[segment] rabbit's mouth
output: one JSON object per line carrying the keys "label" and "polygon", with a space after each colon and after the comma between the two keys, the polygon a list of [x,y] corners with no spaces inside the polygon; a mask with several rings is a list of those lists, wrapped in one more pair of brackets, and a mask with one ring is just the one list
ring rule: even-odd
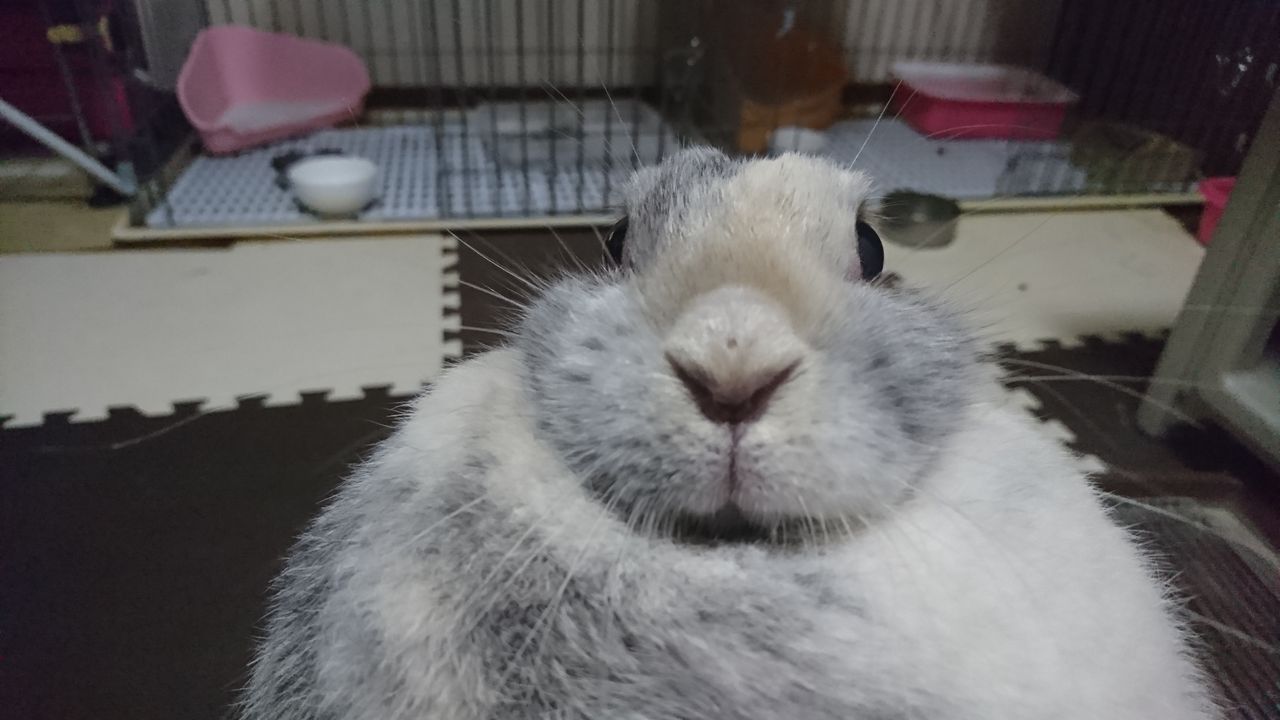
{"label": "rabbit's mouth", "polygon": [[681,513],[672,518],[670,525],[672,538],[681,543],[695,545],[757,544],[783,547],[809,545],[832,539],[834,530],[821,519],[804,517],[788,517],[767,521],[751,517],[734,502],[730,502],[710,514]]}
{"label": "rabbit's mouth", "polygon": [[682,514],[676,517],[672,525],[672,532],[675,539],[693,544],[750,543],[769,542],[772,534],[771,528],[749,517],[734,503],[730,502],[712,514]]}
{"label": "rabbit's mouth", "polygon": [[781,511],[777,508],[769,509],[750,488],[760,485],[758,475],[742,462],[740,445],[744,431],[739,425],[731,429],[722,480],[712,482],[703,489],[707,492],[696,501],[668,513],[665,522],[656,523],[657,527],[668,528],[671,538],[680,543],[695,545],[755,544],[776,547],[812,546],[843,537],[850,526],[843,522],[838,529],[832,521],[805,513]]}

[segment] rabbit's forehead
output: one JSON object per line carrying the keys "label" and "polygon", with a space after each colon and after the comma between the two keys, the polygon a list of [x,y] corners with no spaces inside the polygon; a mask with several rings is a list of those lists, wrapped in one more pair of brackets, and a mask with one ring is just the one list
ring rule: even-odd
{"label": "rabbit's forehead", "polygon": [[778,158],[744,163],[736,174],[724,180],[721,194],[723,223],[734,227],[738,233],[815,252],[834,267],[844,267],[856,252],[856,225],[860,210],[870,191],[871,183],[864,174],[844,170],[822,159],[798,155],[785,155]]}
{"label": "rabbit's forehead", "polygon": [[858,210],[869,184],[863,175],[847,172],[825,161],[801,156],[785,156],[774,159],[733,163],[731,172],[722,172],[709,184],[705,175],[689,189],[699,196],[672,201],[672,214],[666,217],[652,244],[636,248],[641,261],[635,281],[646,301],[645,306],[659,325],[672,322],[688,304],[701,295],[726,285],[743,285],[762,291],[786,311],[800,331],[820,325],[856,262]]}
{"label": "rabbit's forehead", "polygon": [[872,187],[863,173],[846,170],[824,159],[798,155],[746,161],[733,160],[715,150],[697,149],[681,152],[658,167],[642,171],[632,188],[631,203],[634,259],[643,267],[659,255],[696,251],[709,242],[747,242],[751,239],[788,243],[793,249],[814,252],[828,262],[840,267],[852,258],[857,216]]}
{"label": "rabbit's forehead", "polygon": [[843,168],[825,159],[793,154],[773,158],[742,162],[737,173],[723,180],[726,187],[737,201],[770,205],[785,212],[810,213],[826,211],[832,213],[856,212],[867,198],[871,189],[870,178],[864,173]]}
{"label": "rabbit's forehead", "polygon": [[696,148],[683,151],[665,160],[661,165],[644,169],[638,172],[627,191],[627,203],[631,226],[628,243],[632,260],[639,265],[648,265],[664,247],[681,246],[700,235],[708,225],[721,216],[722,194],[725,181],[740,171],[741,163],[709,148]]}

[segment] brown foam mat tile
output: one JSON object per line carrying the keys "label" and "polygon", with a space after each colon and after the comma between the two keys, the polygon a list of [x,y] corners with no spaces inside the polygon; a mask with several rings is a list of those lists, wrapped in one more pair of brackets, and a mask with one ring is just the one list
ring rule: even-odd
{"label": "brown foam mat tile", "polygon": [[1143,500],[1145,506],[1123,501],[1116,503],[1112,510],[1116,520],[1128,526],[1158,558],[1169,581],[1184,600],[1187,616],[1199,639],[1204,666],[1219,688],[1221,697],[1231,718],[1280,718],[1280,567],[1272,550],[1230,511],[1187,498],[1155,498]]}

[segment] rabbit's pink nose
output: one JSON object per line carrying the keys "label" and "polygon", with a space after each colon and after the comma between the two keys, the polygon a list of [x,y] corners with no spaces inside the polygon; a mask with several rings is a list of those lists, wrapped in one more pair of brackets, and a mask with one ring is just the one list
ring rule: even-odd
{"label": "rabbit's pink nose", "polygon": [[668,360],[676,377],[683,383],[691,398],[704,416],[710,421],[722,424],[737,424],[751,422],[762,416],[775,393],[794,374],[798,361],[780,369],[757,374],[731,383],[720,383],[699,367],[686,365],[667,355]]}

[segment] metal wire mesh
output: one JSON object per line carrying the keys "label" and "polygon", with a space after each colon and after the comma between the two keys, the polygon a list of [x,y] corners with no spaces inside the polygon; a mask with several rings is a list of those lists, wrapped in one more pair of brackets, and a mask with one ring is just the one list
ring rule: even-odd
{"label": "metal wire mesh", "polygon": [[[603,211],[620,203],[619,184],[634,168],[660,159],[684,142],[709,142],[739,154],[788,150],[772,133],[778,126],[797,125],[826,129],[827,149],[837,158],[862,117],[874,117],[896,93],[893,65],[903,60],[1009,64],[1029,68],[1067,85],[1081,97],[1058,138],[1038,142],[929,138],[930,144],[890,142],[901,133],[878,130],[869,141],[871,170],[910,184],[910,178],[977,178],[957,196],[1147,193],[1183,192],[1204,174],[1231,174],[1237,169],[1275,84],[1280,51],[1280,3],[1270,0],[1148,2],[976,0],[520,0],[318,0],[205,0],[210,24],[240,24],[340,43],[356,50],[368,66],[375,86],[369,107],[413,112],[374,112],[360,123],[417,126],[434,154],[429,188],[441,216],[560,215]],[[895,115],[916,99],[903,90],[884,120],[913,133]],[[486,194],[507,197],[517,187],[516,202],[500,207],[483,199]],[[172,200],[167,182],[152,186],[162,205]],[[980,173],[968,160],[982,147]]]}

